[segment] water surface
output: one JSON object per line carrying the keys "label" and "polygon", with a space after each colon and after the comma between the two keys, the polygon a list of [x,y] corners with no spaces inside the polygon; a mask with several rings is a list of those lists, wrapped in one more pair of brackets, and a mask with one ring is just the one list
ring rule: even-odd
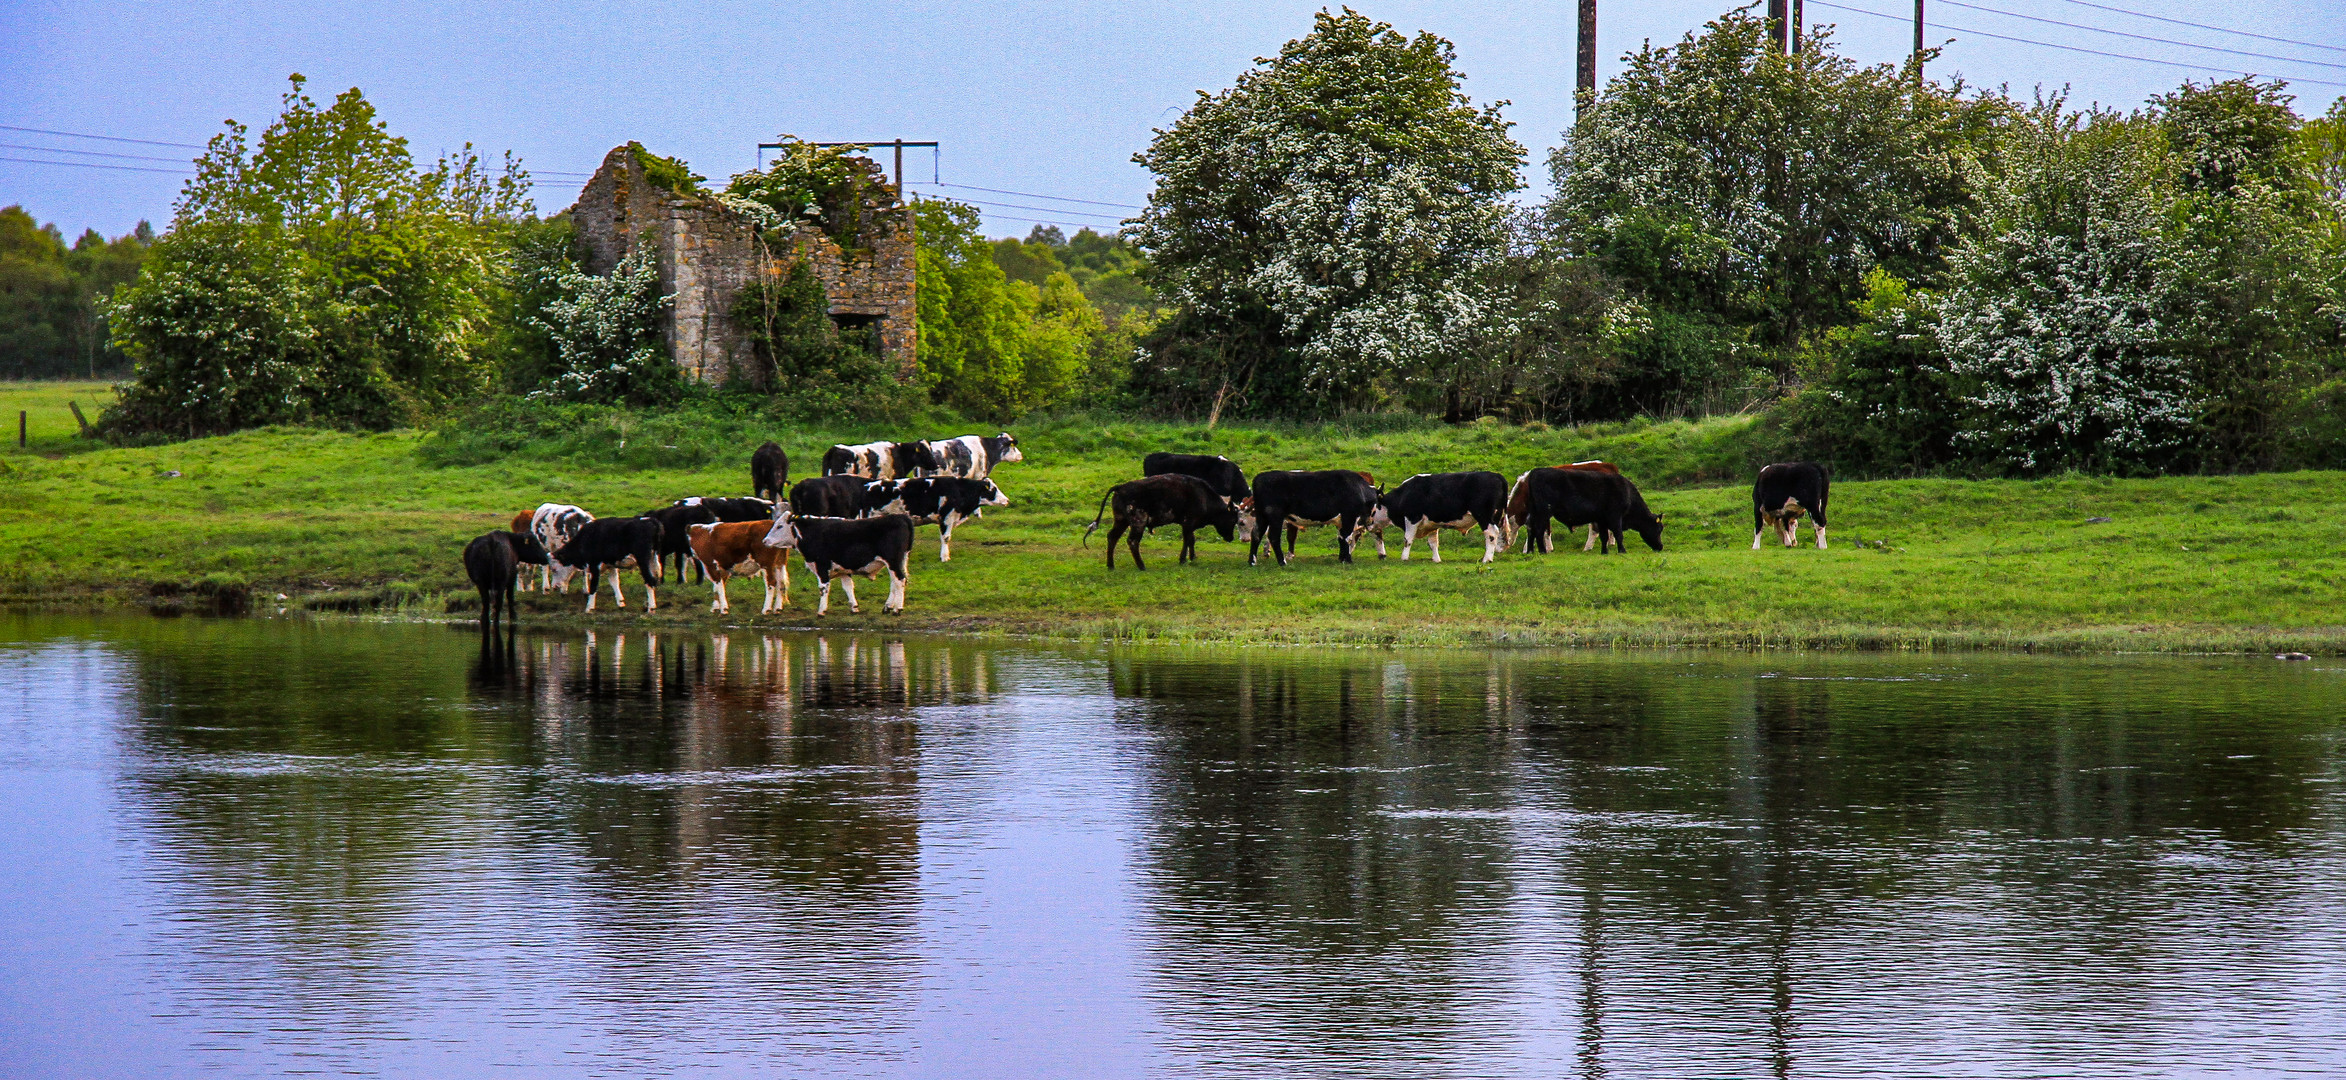
{"label": "water surface", "polygon": [[0,1077],[337,1074],[347,1076],[2151,1076],[2346,1072],[2346,665],[2222,659],[1072,648],[849,634],[528,636],[487,650],[469,626],[16,617],[0,633]]}

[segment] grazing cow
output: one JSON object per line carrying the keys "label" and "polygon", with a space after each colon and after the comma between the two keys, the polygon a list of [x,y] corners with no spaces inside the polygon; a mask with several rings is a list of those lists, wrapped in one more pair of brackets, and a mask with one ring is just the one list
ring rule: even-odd
{"label": "grazing cow", "polygon": [[1526,551],[1552,551],[1549,536],[1551,518],[1570,529],[1589,523],[1598,528],[1601,554],[1624,548],[1623,530],[1636,531],[1654,551],[1661,551],[1662,516],[1651,513],[1635,485],[1620,475],[1589,470],[1545,467],[1528,471],[1518,480],[1515,490],[1523,495],[1524,513],[1520,525],[1525,528]]}
{"label": "grazing cow", "polygon": [[983,508],[1008,506],[1010,501],[990,479],[966,479],[950,477],[925,477],[896,481],[873,481],[865,485],[864,515],[905,514],[917,525],[938,524],[941,528],[939,562],[950,561],[950,539],[957,523],[981,517]]}
{"label": "grazing cow", "polygon": [[930,474],[949,478],[986,479],[993,468],[1002,463],[1021,461],[1024,457],[1010,433],[1004,432],[992,437],[970,435],[941,440],[932,440],[926,444],[931,455]]}
{"label": "grazing cow", "polygon": [[1147,455],[1143,462],[1143,477],[1151,477],[1168,474],[1188,475],[1202,480],[1218,495],[1235,505],[1250,497],[1251,492],[1240,468],[1224,456],[1158,452]]}
{"label": "grazing cow", "polygon": [[[576,506],[565,504],[544,503],[533,511],[528,530],[543,550],[551,555],[566,546],[586,524],[594,520],[593,515]],[[547,591],[559,590],[566,593],[571,576],[577,568],[563,563],[557,558],[550,558],[544,580]]]}
{"label": "grazing cow", "polygon": [[803,517],[858,518],[864,516],[866,485],[871,481],[850,475],[803,479],[792,489],[788,505],[791,515]]}
{"label": "grazing cow", "polygon": [[1228,543],[1245,520],[1239,508],[1203,479],[1183,473],[1162,473],[1115,486],[1103,498],[1100,511],[1083,535],[1085,543],[1113,502],[1114,520],[1107,546],[1107,565],[1113,570],[1115,548],[1120,538],[1128,542],[1135,570],[1146,570],[1140,552],[1140,539],[1149,529],[1161,525],[1175,525],[1183,529],[1177,564],[1196,561],[1196,531],[1202,526],[1213,526]]}
{"label": "grazing cow", "polygon": [[597,519],[586,523],[569,543],[551,556],[557,563],[586,570],[588,598],[585,611],[593,612],[602,573],[608,569],[613,575],[612,587],[619,607],[626,607],[619,574],[622,564],[632,557],[646,588],[646,611],[656,610],[656,588],[663,580],[658,549],[662,535],[662,523],[649,517]]}
{"label": "grazing cow", "polygon": [[788,458],[777,442],[769,440],[752,453],[751,464],[753,493],[756,497],[778,501],[783,498],[788,486]]}
{"label": "grazing cow", "polygon": [[676,575],[681,586],[685,580],[685,571],[690,558],[689,525],[714,522],[721,520],[705,498],[692,497],[678,500],[669,506],[645,512],[638,517],[658,521],[662,532],[656,551],[662,562],[662,574],[666,573],[666,563],[673,558],[676,566]]}
{"label": "grazing cow", "polygon": [[1442,529],[1456,529],[1465,535],[1478,526],[1485,536],[1483,562],[1490,563],[1502,548],[1509,489],[1505,478],[1496,472],[1473,471],[1437,474],[1418,474],[1380,497],[1369,528],[1375,533],[1380,558],[1386,557],[1383,529],[1388,523],[1401,526],[1404,541],[1403,560],[1407,561],[1418,532],[1424,531],[1435,562],[1440,562],[1439,539]]}
{"label": "grazing cow", "polygon": [[[1294,530],[1306,525],[1333,523],[1338,526],[1337,544],[1340,562],[1352,563],[1354,543],[1373,515],[1378,494],[1366,473],[1347,470],[1321,471],[1270,471],[1258,474],[1253,481],[1253,526],[1250,530],[1249,565],[1255,565],[1263,537],[1268,532],[1273,556],[1282,567],[1289,563],[1293,547]],[[1279,538],[1282,525],[1289,527],[1288,551],[1282,551]]]}
{"label": "grazing cow", "polygon": [[908,582],[908,555],[913,539],[912,519],[899,513],[857,520],[799,517],[786,512],[775,519],[764,541],[767,546],[797,549],[803,557],[808,571],[822,583],[817,615],[826,614],[832,581],[840,578],[852,613],[860,611],[851,578],[858,573],[875,578],[884,570],[891,578],[891,588],[882,609],[890,614],[901,613],[905,605]]}
{"label": "grazing cow", "polygon": [[688,529],[694,556],[713,586],[712,612],[731,612],[727,584],[730,576],[747,563],[756,566],[767,592],[759,614],[774,612],[789,604],[789,549],[765,544],[772,527],[769,520],[692,524]]}
{"label": "grazing cow", "polygon": [[935,466],[928,444],[921,442],[883,442],[856,445],[834,444],[822,457],[822,471],[824,476],[854,476],[869,479],[900,479]]}
{"label": "grazing cow", "polygon": [[[1510,549],[1513,545],[1513,537],[1527,519],[1528,509],[1528,490],[1522,486],[1520,476],[1517,485],[1511,490],[1506,509],[1502,546]],[[1621,475],[1619,469],[1607,462],[1593,460],[1572,463],[1553,467],[1560,469],[1587,471],[1617,476]],[[1595,549],[1599,542],[1599,533],[1592,524],[1583,551]],[[1552,551],[1552,539],[1543,537],[1543,541]]]}
{"label": "grazing cow", "polygon": [[1771,524],[1776,528],[1786,547],[1797,546],[1798,521],[1804,511],[1813,518],[1816,547],[1821,550],[1827,547],[1827,503],[1829,495],[1829,475],[1822,465],[1807,462],[1774,463],[1762,469],[1754,486],[1755,520],[1754,550],[1761,548],[1761,536]]}
{"label": "grazing cow", "polygon": [[510,627],[516,615],[515,596],[520,566],[526,563],[544,563],[547,555],[528,534],[509,530],[484,534],[469,543],[463,553],[463,561],[469,578],[479,593],[482,607],[481,625],[485,632],[497,624],[501,603],[505,624]]}

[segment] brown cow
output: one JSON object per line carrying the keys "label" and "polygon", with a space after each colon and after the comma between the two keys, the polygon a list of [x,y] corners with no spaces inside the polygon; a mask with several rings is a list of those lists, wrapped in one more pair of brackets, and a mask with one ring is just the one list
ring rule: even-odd
{"label": "brown cow", "polygon": [[[1514,532],[1523,526],[1529,514],[1529,493],[1523,481],[1529,472],[1518,477],[1510,493],[1504,521],[1502,547],[1511,549]],[[1601,460],[1588,460],[1559,465],[1554,468],[1596,472],[1618,476],[1622,474],[1616,466]],[[1592,524],[1583,552],[1595,549],[1599,539],[1598,528]],[[1543,538],[1543,551],[1552,550],[1552,542]]]}
{"label": "brown cow", "polygon": [[743,564],[754,563],[767,588],[760,615],[777,611],[789,604],[789,548],[766,544],[771,521],[712,523],[698,523],[688,526],[688,541],[693,555],[713,586],[712,612],[730,613],[727,580]]}

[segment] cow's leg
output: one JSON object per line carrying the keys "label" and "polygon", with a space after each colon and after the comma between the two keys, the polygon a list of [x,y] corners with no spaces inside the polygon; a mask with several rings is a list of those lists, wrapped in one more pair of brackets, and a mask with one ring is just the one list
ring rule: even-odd
{"label": "cow's leg", "polygon": [[641,575],[639,571],[639,577],[641,577],[646,591],[645,611],[649,612],[655,610],[657,605],[656,596],[656,590],[653,580],[648,576]]}
{"label": "cow's leg", "polygon": [[1820,503],[1819,509],[1813,514],[1813,530],[1815,535],[1816,547],[1820,550],[1826,549],[1826,520]]}
{"label": "cow's leg", "polygon": [[1185,523],[1182,527],[1182,535],[1180,547],[1177,556],[1177,566],[1186,564],[1192,561],[1194,556],[1195,528]]}
{"label": "cow's leg", "polygon": [[587,597],[586,611],[591,612],[595,610],[599,592],[599,570],[591,572],[587,579],[585,592]]}
{"label": "cow's leg", "polygon": [[884,612],[891,614],[901,614],[906,604],[909,574],[903,559],[891,564],[889,569],[891,581],[889,596],[884,605]]}
{"label": "cow's leg", "polygon": [[949,511],[941,517],[940,524],[941,533],[939,562],[950,561],[950,540],[956,517]]}
{"label": "cow's leg", "polygon": [[1249,540],[1248,566],[1257,566],[1257,559],[1263,536],[1264,528],[1259,518],[1255,527],[1250,533]]}
{"label": "cow's leg", "polygon": [[1144,530],[1136,526],[1126,534],[1126,539],[1133,562],[1136,570],[1145,571],[1145,565],[1142,560],[1140,546],[1141,540]]}
{"label": "cow's leg", "polygon": [[861,613],[853,582],[853,573],[839,577],[841,586],[850,608],[851,613]]}
{"label": "cow's leg", "polygon": [[1601,541],[1598,524],[1592,523],[1589,527],[1588,535],[1584,544],[1584,552],[1598,547]]}
{"label": "cow's leg", "polygon": [[[1404,520],[1401,527],[1403,535],[1404,545],[1401,557],[1402,561],[1410,561],[1414,544],[1417,525],[1416,520]],[[1429,537],[1429,546],[1433,546],[1437,542],[1433,537]]]}
{"label": "cow's leg", "polygon": [[1432,525],[1427,538],[1428,542],[1431,561],[1438,564],[1442,561],[1440,547],[1442,528],[1437,523]]}
{"label": "cow's leg", "polygon": [[810,562],[808,571],[819,578],[822,584],[817,611],[817,615],[826,615],[832,582],[826,571]]}
{"label": "cow's leg", "polygon": [[719,570],[710,570],[704,566],[704,573],[712,584],[712,599],[710,609],[713,613],[720,612],[729,613],[729,598],[727,592],[727,572]]}
{"label": "cow's leg", "polygon": [[[1374,531],[1378,555],[1381,560],[1387,557],[1387,551],[1383,527],[1376,527]],[[1405,556],[1406,554],[1406,543],[1405,545]]]}
{"label": "cow's leg", "polygon": [[1112,526],[1111,532],[1107,540],[1106,551],[1107,567],[1112,571],[1114,564],[1114,553],[1118,544],[1122,541],[1124,535],[1130,527],[1130,523],[1119,517]]}
{"label": "cow's leg", "polygon": [[1339,517],[1337,524],[1337,534],[1339,562],[1348,565],[1354,561],[1353,554],[1359,535],[1355,522],[1350,516]]}

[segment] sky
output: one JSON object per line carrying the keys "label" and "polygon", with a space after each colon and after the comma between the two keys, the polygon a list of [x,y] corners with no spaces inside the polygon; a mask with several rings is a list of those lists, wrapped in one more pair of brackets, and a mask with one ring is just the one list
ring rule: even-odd
{"label": "sky", "polygon": [[[815,141],[936,140],[940,149],[906,151],[911,189],[983,203],[989,235],[1023,235],[1036,220],[1108,230],[1146,200],[1151,178],[1130,159],[1203,91],[1221,91],[1256,60],[1309,31],[1317,4],[1134,0],[1094,6],[993,2],[862,4],[746,3],[717,0],[616,4],[500,2],[246,3],[0,0],[0,159],[76,161],[109,169],[0,160],[0,205],[18,203],[71,238],[87,227],[116,236],[144,219],[167,222],[192,149],[11,130],[25,128],[200,146],[230,117],[261,129],[275,116],[289,73],[301,72],[319,101],[356,85],[422,159],[470,143],[494,156],[512,149],[536,175],[539,211],[560,211],[611,148],[633,139],[719,180],[757,164],[756,144],[784,133]],[[2346,0],[2240,0],[2220,5],[2163,0],[1929,0],[1928,41],[1946,48],[1931,73],[2018,92],[2068,87],[2073,101],[2132,107],[2182,81],[2250,72],[2300,80],[2298,111],[2315,115],[2346,90]],[[1465,89],[1478,103],[1500,99],[1530,157],[1525,199],[1547,191],[1546,156],[1571,118],[1574,4],[1353,1],[1359,11],[1410,33],[1430,31],[1454,42]],[[1599,0],[1600,81],[1622,69],[1621,57],[1645,43],[1671,44],[1727,9],[1725,0]],[[1910,0],[1807,0],[1807,24],[1836,23],[1840,51],[1863,63],[1898,63],[1911,45]],[[2288,58],[2283,61],[2093,32],[2087,26]],[[2250,32],[2251,38],[2155,20],[2144,14]],[[2064,51],[2010,37],[2127,55],[2132,59]]]}

